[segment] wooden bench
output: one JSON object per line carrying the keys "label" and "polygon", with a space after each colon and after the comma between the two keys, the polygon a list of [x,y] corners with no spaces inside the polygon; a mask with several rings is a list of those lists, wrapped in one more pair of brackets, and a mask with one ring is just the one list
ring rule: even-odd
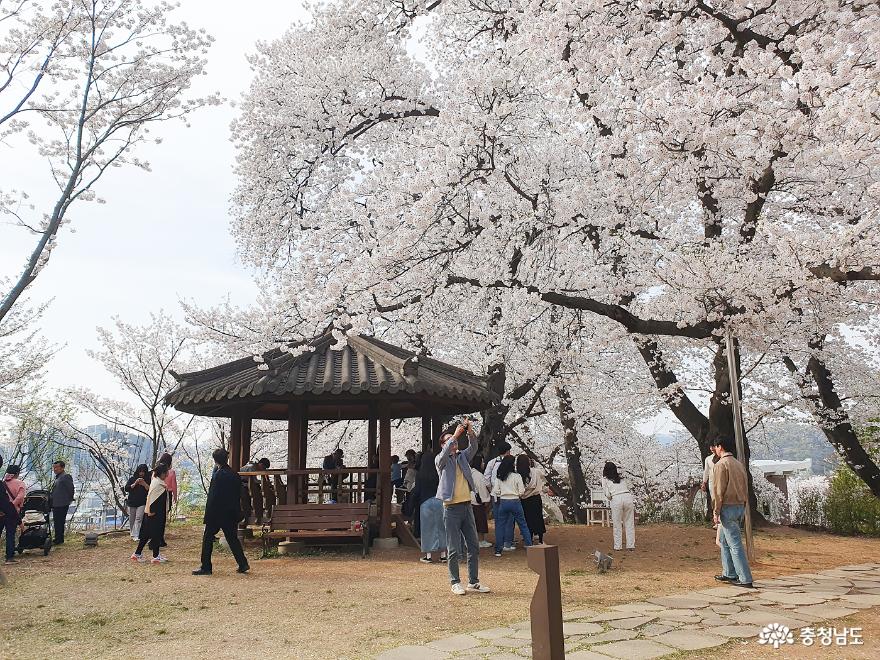
{"label": "wooden bench", "polygon": [[326,539],[359,539],[363,545],[363,554],[365,558],[369,548],[369,503],[362,504],[280,504],[275,506],[268,530],[264,530],[264,537],[320,541]]}

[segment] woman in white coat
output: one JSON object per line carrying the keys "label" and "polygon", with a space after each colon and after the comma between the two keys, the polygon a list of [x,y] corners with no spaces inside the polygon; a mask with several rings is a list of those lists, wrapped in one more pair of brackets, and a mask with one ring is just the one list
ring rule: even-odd
{"label": "woman in white coat", "polygon": [[625,527],[627,550],[633,551],[635,548],[634,502],[628,483],[621,477],[615,464],[611,462],[606,462],[603,471],[602,487],[606,499],[610,504],[613,530],[614,550],[621,550],[623,533]]}

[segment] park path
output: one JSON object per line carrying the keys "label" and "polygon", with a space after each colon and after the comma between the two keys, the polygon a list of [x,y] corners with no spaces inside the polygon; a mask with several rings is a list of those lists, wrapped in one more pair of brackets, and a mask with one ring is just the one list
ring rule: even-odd
{"label": "park path", "polygon": [[[564,612],[566,660],[647,659],[719,646],[731,640],[758,637],[767,626],[778,624],[792,631],[793,643],[802,644],[808,628],[818,633],[823,624],[867,608],[880,606],[880,563],[868,563],[756,581],[757,590],[722,586],[619,605],[605,611],[583,610]],[[531,655],[530,622],[524,621],[506,627],[489,629],[440,639],[420,646],[403,646],[381,653],[378,660],[444,660],[448,658],[491,658],[495,660],[520,660]],[[813,644],[818,648],[822,643],[817,635]]]}

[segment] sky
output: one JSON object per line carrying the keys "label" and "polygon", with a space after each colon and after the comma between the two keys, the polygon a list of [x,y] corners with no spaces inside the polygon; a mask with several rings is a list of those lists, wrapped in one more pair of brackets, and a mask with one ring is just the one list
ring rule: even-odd
{"label": "sky", "polygon": [[[204,109],[192,116],[190,129],[175,122],[154,127],[152,134],[163,137],[163,144],[140,151],[153,167],[151,173],[129,167],[109,172],[95,188],[106,204],[83,203],[73,209],[75,234],[63,229],[49,263],[29,289],[29,299],[37,303],[53,299],[43,319],[42,332],[48,341],[61,347],[47,370],[47,384],[52,387],[86,386],[106,396],[119,396],[117,385],[85,351],[97,348],[96,326],[110,327],[115,314],[130,322],[146,322],[150,312],[162,309],[183,319],[178,300],[185,299],[208,305],[229,297],[238,304],[252,301],[256,292],[251,276],[238,260],[229,231],[229,200],[235,184],[234,156],[229,127],[236,112],[230,103]],[[207,73],[193,90],[196,95],[218,91],[227,99],[236,101],[247,89],[253,76],[245,57],[254,51],[256,41],[277,39],[292,22],[307,18],[299,0],[255,0],[247,4],[225,0],[184,0],[173,15],[195,27],[203,27],[217,39],[208,56]],[[13,150],[0,153],[0,188],[38,186],[47,173],[45,165]],[[0,278],[17,276],[37,239],[0,220]]]}

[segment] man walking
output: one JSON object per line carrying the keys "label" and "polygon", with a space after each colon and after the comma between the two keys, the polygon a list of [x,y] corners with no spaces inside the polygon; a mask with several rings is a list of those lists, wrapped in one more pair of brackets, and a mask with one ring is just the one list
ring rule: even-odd
{"label": "man walking", "polygon": [[[447,547],[447,562],[453,594],[464,595],[468,592],[487,593],[491,590],[479,583],[479,545],[471,501],[471,494],[474,490],[470,462],[477,449],[477,440],[470,421],[466,421],[464,425],[459,424],[453,433],[445,433],[441,438],[442,449],[434,461],[439,475],[439,485],[436,496],[444,503],[444,519]],[[467,547],[469,581],[466,589],[461,583],[459,572],[459,558],[462,536]],[[468,444],[464,450],[459,450],[459,440],[467,430]]]}
{"label": "man walking", "polygon": [[54,545],[60,545],[64,543],[65,527],[69,508],[74,499],[74,487],[72,476],[65,472],[66,463],[62,460],[56,460],[52,467],[55,477],[51,488],[50,501],[53,510],[54,540]]}
{"label": "man walking", "polygon": [[238,523],[241,519],[241,480],[228,464],[229,452],[221,448],[214,451],[212,455],[217,468],[211,480],[207,497],[204,520],[205,526],[203,537],[200,568],[193,571],[193,575],[212,575],[212,563],[211,558],[215,536],[221,530],[234,557],[238,564],[238,573],[245,573],[250,569],[237,534]]}
{"label": "man walking", "polygon": [[740,587],[753,588],[753,580],[741,536],[740,525],[743,520],[748,500],[748,481],[745,469],[740,461],[734,455],[734,446],[731,438],[721,437],[713,448],[719,459],[712,469],[711,495],[713,502],[714,522],[720,525],[720,537],[722,572],[716,579]]}
{"label": "man walking", "polygon": [[[714,465],[719,460],[714,449],[719,445],[717,439],[711,439],[709,442],[709,453],[704,461],[703,479],[700,488],[706,494],[708,507],[712,508],[712,492]],[[713,524],[713,529],[717,529],[717,524]]]}

